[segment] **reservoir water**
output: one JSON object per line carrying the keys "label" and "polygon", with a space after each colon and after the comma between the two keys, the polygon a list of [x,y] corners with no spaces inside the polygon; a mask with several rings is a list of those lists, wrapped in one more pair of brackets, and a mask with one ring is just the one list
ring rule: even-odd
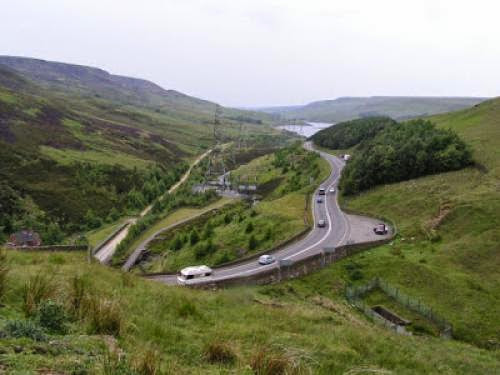
{"label": "reservoir water", "polygon": [[308,138],[317,132],[332,125],[331,123],[308,122],[304,125],[287,125],[279,126],[278,128],[287,130]]}

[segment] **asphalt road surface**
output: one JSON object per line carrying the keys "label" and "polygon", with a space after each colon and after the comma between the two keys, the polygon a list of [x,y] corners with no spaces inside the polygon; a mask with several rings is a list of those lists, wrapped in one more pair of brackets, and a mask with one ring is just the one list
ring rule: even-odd
{"label": "asphalt road surface", "polygon": [[[212,276],[188,281],[189,284],[200,283],[205,283],[216,280],[227,279],[255,274],[278,266],[279,260],[289,260],[296,261],[314,254],[319,253],[326,247],[334,247],[348,243],[362,242],[384,238],[384,236],[377,236],[372,232],[377,220],[361,216],[347,215],[342,212],[337,201],[337,186],[341,172],[345,164],[342,160],[330,154],[323,152],[319,152],[322,157],[327,160],[332,169],[329,177],[319,186],[327,191],[324,196],[319,196],[317,191],[312,197],[314,227],[305,238],[273,253],[277,261],[269,265],[259,265],[257,260],[250,260],[239,264],[214,269]],[[172,285],[178,284],[176,275],[159,275],[148,278]],[[318,220],[326,220],[326,226],[322,228],[317,227]],[[305,148],[312,150],[312,144],[306,143]],[[334,193],[328,192],[332,188],[336,189]],[[317,202],[318,197],[322,198],[322,203]]]}

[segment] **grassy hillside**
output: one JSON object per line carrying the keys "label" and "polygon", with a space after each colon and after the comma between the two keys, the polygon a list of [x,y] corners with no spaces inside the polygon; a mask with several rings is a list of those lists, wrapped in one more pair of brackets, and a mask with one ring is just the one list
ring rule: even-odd
{"label": "grassy hillside", "polygon": [[500,99],[495,99],[480,104],[470,109],[429,118],[441,128],[451,128],[472,146],[476,166],[459,171],[440,174],[376,188],[353,198],[346,199],[344,203],[350,209],[388,217],[396,222],[400,230],[400,237],[392,244],[356,257],[354,261],[362,263],[366,277],[381,276],[398,285],[408,294],[418,296],[434,307],[454,325],[457,338],[487,348],[498,349],[500,344],[500,257],[498,245],[500,241],[500,200],[498,188],[499,184],[500,148]]}
{"label": "grassy hillside", "polygon": [[[83,254],[51,254],[10,252],[7,259],[10,270],[6,284],[7,292],[2,300],[5,306],[0,309],[0,369],[7,373],[33,374],[43,372],[91,374],[218,374],[228,373],[249,374],[365,374],[372,373],[395,374],[492,374],[499,370],[500,358],[494,353],[458,342],[420,336],[408,337],[394,334],[369,322],[340,298],[322,295],[339,289],[339,275],[333,280],[326,275],[289,282],[281,285],[252,288],[239,288],[214,292],[169,287],[140,279],[97,265],[87,265]],[[40,304],[24,304],[22,290],[32,294],[36,285],[45,285]],[[48,299],[62,304],[67,315],[57,314],[62,319],[47,319],[47,306],[51,306],[52,311],[61,311],[52,303],[42,302]],[[50,277],[38,277],[36,284],[34,276],[49,271]],[[24,311],[30,311],[31,324],[27,325]]]}
{"label": "grassy hillside", "polygon": [[[149,81],[135,78],[114,75],[97,68],[29,58],[6,56],[0,56],[0,66],[9,69],[40,88],[39,94],[43,95],[49,92],[52,97],[70,104],[72,108],[96,119],[103,119],[115,124],[152,131],[166,137],[171,141],[193,147],[206,145],[211,132],[216,103],[192,97],[174,90],[167,90]],[[221,136],[234,136],[234,125],[240,122],[255,125],[271,120],[271,116],[261,113],[221,107],[219,116],[226,119],[221,124]],[[16,89],[26,91],[25,87],[17,85]],[[246,131],[252,132],[253,126]],[[29,93],[34,91],[31,86]]]}
{"label": "grassy hillside", "polygon": [[[213,144],[212,129],[216,105],[212,103],[161,88],[147,81],[111,75],[99,69],[21,58],[0,57],[0,178],[4,181],[0,186],[0,243],[12,232],[24,227],[33,227],[42,233],[45,242],[58,242],[66,235],[98,226],[100,222],[138,210],[167,188],[185,167],[185,163]],[[237,140],[241,133],[247,147],[275,147],[290,138],[273,130],[254,113],[220,108],[218,138],[228,142]],[[50,225],[53,230],[58,235],[48,235]]]}
{"label": "grassy hillside", "polygon": [[267,108],[262,110],[268,113],[281,115],[282,119],[302,119],[310,121],[323,122],[335,122],[346,121],[362,117],[387,116],[396,119],[405,119],[453,111],[473,106],[486,99],[481,98],[439,97],[345,97],[332,100],[327,100],[315,102],[303,106],[291,107],[285,107]]}

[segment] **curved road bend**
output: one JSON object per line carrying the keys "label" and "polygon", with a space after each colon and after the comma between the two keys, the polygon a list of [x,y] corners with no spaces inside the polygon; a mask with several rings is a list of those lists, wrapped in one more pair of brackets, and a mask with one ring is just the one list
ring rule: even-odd
{"label": "curved road bend", "polygon": [[[128,233],[130,228],[137,220],[137,218],[133,218],[129,220],[128,224],[124,227],[109,241],[96,252],[93,256],[101,263],[108,263],[111,259],[117,248],[120,242],[125,238]],[[188,170],[184,173],[180,180],[178,181],[168,190],[168,194],[172,194],[174,192],[186,181],[194,167],[209,154],[213,151],[210,149],[204,153],[197,158],[190,166]],[[140,214],[139,217],[144,217],[152,208],[152,204],[144,209]],[[163,197],[159,198],[162,199]]]}
{"label": "curved road bend", "polygon": [[[213,275],[208,278],[202,278],[192,282],[206,283],[211,281],[255,274],[278,266],[279,260],[298,260],[320,252],[326,247],[335,247],[345,243],[349,240],[351,233],[350,217],[341,211],[337,201],[337,187],[341,172],[346,163],[333,155],[319,151],[320,155],[330,164],[332,170],[330,176],[320,185],[326,189],[326,194],[323,198],[323,203],[316,203],[318,195],[314,193],[312,200],[314,227],[305,238],[273,253],[278,262],[268,265],[259,265],[255,259],[236,265],[214,269]],[[149,277],[149,279],[158,281],[173,285],[177,284],[176,275],[159,275]],[[366,217],[363,224],[371,233],[372,225],[377,221]],[[327,224],[325,228],[317,228],[317,221],[323,218]],[[313,150],[311,143],[306,143],[305,148]],[[328,192],[331,187],[335,187],[335,193]]]}

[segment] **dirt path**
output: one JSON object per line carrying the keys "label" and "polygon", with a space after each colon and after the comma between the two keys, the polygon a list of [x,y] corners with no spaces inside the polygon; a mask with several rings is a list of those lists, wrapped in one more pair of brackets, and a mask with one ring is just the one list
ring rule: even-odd
{"label": "dirt path", "polygon": [[[129,220],[129,224],[121,229],[119,232],[99,249],[95,254],[94,257],[99,260],[100,263],[108,263],[111,259],[119,244],[127,235],[131,226],[136,223],[137,219],[143,217],[149,213],[153,206],[152,204],[144,209],[140,214],[138,218],[134,218]],[[191,164],[189,168],[177,182],[168,190],[167,194],[171,194],[177,190],[189,177],[193,168],[198,164],[207,156],[213,151],[210,149],[201,155],[194,161]],[[165,195],[159,198],[161,201]]]}

